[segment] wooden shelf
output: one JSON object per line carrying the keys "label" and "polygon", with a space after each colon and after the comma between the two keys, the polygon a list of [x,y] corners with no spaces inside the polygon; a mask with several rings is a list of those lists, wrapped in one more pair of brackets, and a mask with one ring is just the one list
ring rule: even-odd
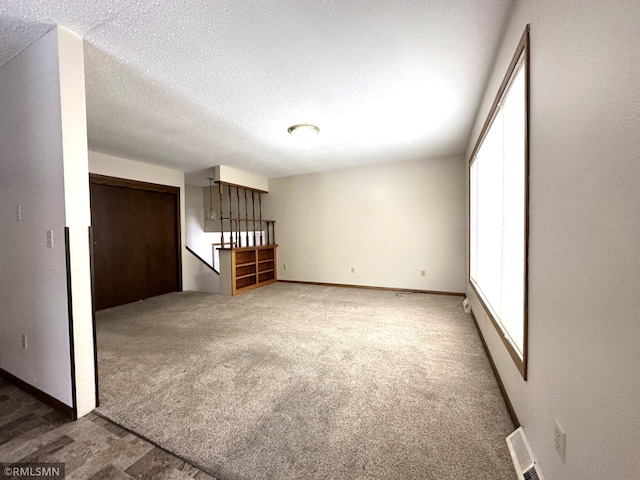
{"label": "wooden shelf", "polygon": [[221,256],[221,293],[236,295],[277,281],[276,268],[276,244],[262,246],[235,248],[219,248]]}
{"label": "wooden shelf", "polygon": [[[251,277],[255,277],[257,275],[254,273],[250,274],[248,274],[237,276],[235,277],[236,281],[242,279]],[[262,273],[261,271],[260,273]]]}

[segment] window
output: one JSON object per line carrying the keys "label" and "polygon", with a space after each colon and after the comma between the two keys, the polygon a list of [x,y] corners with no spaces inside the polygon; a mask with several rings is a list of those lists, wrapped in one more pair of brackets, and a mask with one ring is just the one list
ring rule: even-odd
{"label": "window", "polygon": [[527,26],[471,156],[469,164],[469,233],[469,266],[470,282],[524,378],[526,379],[527,345],[527,277],[528,143],[528,77],[529,71],[528,26]]}

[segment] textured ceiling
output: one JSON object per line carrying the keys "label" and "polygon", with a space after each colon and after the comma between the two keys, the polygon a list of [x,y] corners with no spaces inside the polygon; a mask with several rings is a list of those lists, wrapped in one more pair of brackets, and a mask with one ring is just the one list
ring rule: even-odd
{"label": "textured ceiling", "polygon": [[[184,170],[191,184],[205,179],[204,170],[221,163],[272,177],[320,171],[379,162],[407,160],[463,153],[512,0],[244,0],[177,1],[161,0],[2,0],[0,7],[0,66],[53,26],[59,24],[85,37],[85,52],[89,145],[91,149]],[[286,133],[288,127],[301,122],[319,125],[320,134],[304,145]]]}

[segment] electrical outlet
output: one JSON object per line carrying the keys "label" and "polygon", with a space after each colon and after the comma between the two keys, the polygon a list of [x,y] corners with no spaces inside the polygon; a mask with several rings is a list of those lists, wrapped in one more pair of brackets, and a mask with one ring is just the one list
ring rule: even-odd
{"label": "electrical outlet", "polygon": [[351,273],[355,273],[355,268],[353,267],[351,267]]}
{"label": "electrical outlet", "polygon": [[426,276],[426,272],[425,270],[421,270],[421,273],[420,273],[422,277],[425,277]]}
{"label": "electrical outlet", "polygon": [[18,205],[15,205],[15,211],[16,221],[21,221],[21,207],[18,203]]}
{"label": "electrical outlet", "polygon": [[283,269],[286,270],[287,270],[287,265],[285,262],[283,265]]}
{"label": "electrical outlet", "polygon": [[555,447],[557,451],[560,456],[563,463],[565,462],[566,442],[566,433],[557,420],[555,420]]}
{"label": "electrical outlet", "polygon": [[26,350],[27,348],[27,336],[26,334],[22,334],[21,337],[21,345],[23,350]]}

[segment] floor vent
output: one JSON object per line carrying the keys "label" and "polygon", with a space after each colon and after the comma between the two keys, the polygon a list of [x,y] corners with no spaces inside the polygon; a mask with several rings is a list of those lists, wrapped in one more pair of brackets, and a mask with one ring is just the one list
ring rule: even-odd
{"label": "floor vent", "polygon": [[518,476],[518,480],[545,480],[543,475],[533,453],[532,449],[525,432],[523,428],[520,427],[507,437],[506,440],[512,460]]}
{"label": "floor vent", "polygon": [[534,466],[525,472],[524,472],[523,476],[524,480],[540,480],[542,477],[538,475],[537,469],[535,465]]}

